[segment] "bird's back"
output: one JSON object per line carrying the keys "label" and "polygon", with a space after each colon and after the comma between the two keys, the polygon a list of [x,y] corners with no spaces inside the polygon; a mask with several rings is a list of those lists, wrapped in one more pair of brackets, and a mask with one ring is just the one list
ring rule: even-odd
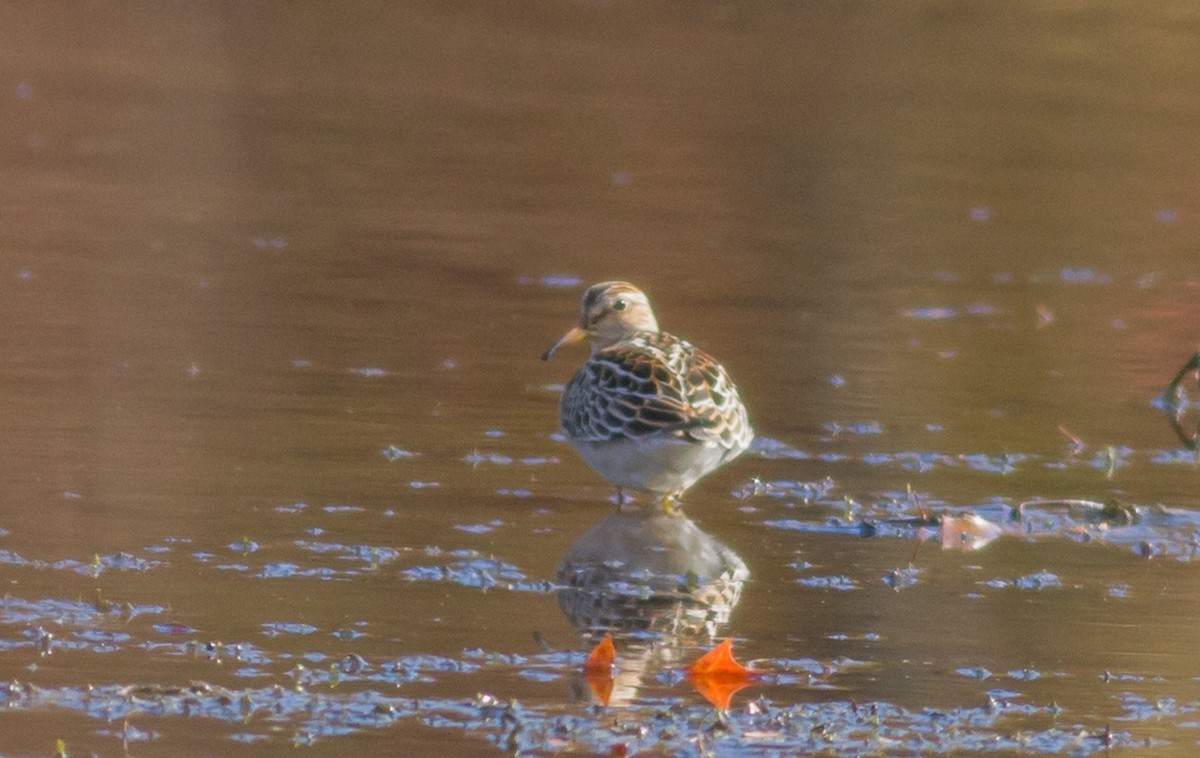
{"label": "bird's back", "polygon": [[748,446],[753,437],[745,409],[728,374],[714,358],[685,341],[663,332],[647,332],[597,351],[574,376],[564,392],[560,412],[562,426],[571,440],[597,442],[667,434],[695,444],[714,445],[739,452]]}

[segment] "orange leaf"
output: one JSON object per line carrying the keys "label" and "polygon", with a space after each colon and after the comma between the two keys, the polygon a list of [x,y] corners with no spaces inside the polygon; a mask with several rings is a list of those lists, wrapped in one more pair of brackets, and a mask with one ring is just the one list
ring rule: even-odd
{"label": "orange leaf", "polygon": [[691,677],[690,681],[698,693],[719,710],[728,710],[732,696],[740,690],[753,684],[753,678],[749,675],[726,675],[712,676],[701,675]]}
{"label": "orange leaf", "polygon": [[745,677],[753,673],[734,659],[732,653],[732,639],[728,639],[708,652],[689,667],[687,672],[690,677],[736,676]]}
{"label": "orange leaf", "polygon": [[969,551],[982,548],[1003,534],[1003,529],[998,525],[974,514],[958,516],[943,515],[940,522],[942,549]]}
{"label": "orange leaf", "polygon": [[606,633],[605,637],[592,650],[584,666],[584,672],[590,672],[611,674],[611,669],[615,660],[615,649],[611,635]]}
{"label": "orange leaf", "polygon": [[602,705],[607,706],[615,683],[612,676],[612,669],[615,659],[615,648],[610,634],[606,634],[602,641],[596,645],[590,654],[584,666],[585,677],[591,690]]}
{"label": "orange leaf", "polygon": [[585,670],[585,678],[591,690],[601,705],[608,706],[609,702],[614,686],[614,680],[611,674],[607,671]]}
{"label": "orange leaf", "polygon": [[687,675],[698,692],[718,709],[728,710],[733,693],[753,683],[754,673],[735,660],[732,654],[732,640],[728,639],[708,652],[688,668]]}

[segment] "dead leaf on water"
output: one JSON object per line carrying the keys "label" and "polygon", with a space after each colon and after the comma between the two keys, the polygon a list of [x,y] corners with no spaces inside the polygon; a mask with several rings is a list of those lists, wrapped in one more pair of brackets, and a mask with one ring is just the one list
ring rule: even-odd
{"label": "dead leaf on water", "polygon": [[968,551],[982,548],[1002,534],[1004,530],[998,525],[972,513],[960,516],[943,515],[941,522],[941,541],[942,549]]}
{"label": "dead leaf on water", "polygon": [[703,697],[720,710],[728,710],[732,696],[737,692],[753,683],[756,673],[739,663],[732,655],[732,639],[728,639],[708,652],[687,669],[687,676],[695,688]]}
{"label": "dead leaf on water", "polygon": [[612,670],[615,660],[615,647],[610,633],[606,635],[593,649],[584,665],[584,674],[590,688],[601,704],[607,707],[614,685]]}

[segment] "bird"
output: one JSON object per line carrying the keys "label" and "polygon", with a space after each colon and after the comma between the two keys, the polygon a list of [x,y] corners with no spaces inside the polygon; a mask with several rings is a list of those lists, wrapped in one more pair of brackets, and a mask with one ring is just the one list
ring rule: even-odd
{"label": "bird", "polygon": [[565,346],[590,339],[591,355],[566,386],[560,401],[560,424],[570,444],[590,467],[617,488],[617,504],[625,503],[625,489],[654,494],[665,511],[678,513],[683,493],[698,480],[742,454],[755,438],[746,409],[727,371],[715,358],[684,340],[661,330],[645,292],[625,281],[605,281],[589,287],[581,296],[579,321],[545,352],[541,359],[548,360]]}

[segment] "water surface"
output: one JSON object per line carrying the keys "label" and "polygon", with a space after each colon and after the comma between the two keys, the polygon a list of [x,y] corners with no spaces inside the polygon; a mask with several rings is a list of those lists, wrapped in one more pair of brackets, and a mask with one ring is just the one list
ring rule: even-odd
{"label": "water surface", "polygon": [[[388,755],[450,744],[456,753],[819,750],[899,754],[982,750],[1085,754],[1124,744],[1187,752],[1197,742],[1197,465],[1154,401],[1196,348],[1197,102],[1200,14],[1186,3],[1148,7],[706,3],[677,9],[546,1],[522,6],[420,3],[296,7],[280,3],[158,7],[10,7],[0,12],[3,88],[0,278],[0,498],[0,676],[0,753],[45,756],[62,740],[70,754],[287,753]],[[582,287],[616,277],[647,289],[664,326],[717,354],[737,381],[762,439],[760,446],[688,492],[686,516],[654,539],[705,548],[715,563],[640,565],[630,551],[611,558],[631,571],[584,587],[587,606],[564,599],[559,563],[613,513],[608,487],[556,436],[557,395],[584,353],[536,359],[574,320]],[[764,674],[720,716],[680,671],[724,637]],[[608,707],[599,705],[580,672],[603,626],[616,631],[618,673]],[[973,513],[1000,533],[981,548],[942,539]]]}

